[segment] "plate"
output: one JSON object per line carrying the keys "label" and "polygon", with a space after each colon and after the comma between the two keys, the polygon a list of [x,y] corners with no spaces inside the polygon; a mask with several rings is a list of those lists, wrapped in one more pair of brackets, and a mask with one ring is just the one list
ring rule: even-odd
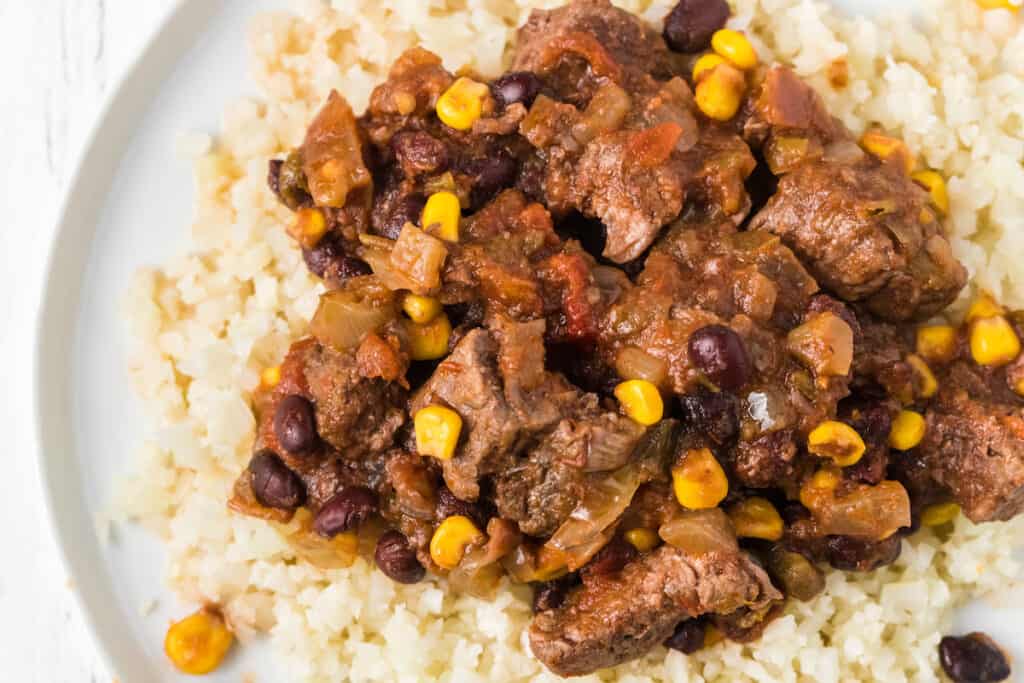
{"label": "plate", "polygon": [[[218,131],[223,105],[256,89],[242,85],[246,69],[245,25],[255,12],[285,6],[284,0],[183,0],[171,12],[108,103],[91,136],[70,187],[52,249],[36,348],[37,413],[41,471],[52,523],[89,626],[112,674],[127,683],[162,683],[194,679],[173,673],[163,654],[162,643],[168,620],[185,612],[163,584],[165,555],[158,540],[137,528],[118,525],[115,543],[100,543],[94,522],[112,497],[115,478],[130,468],[132,455],[143,438],[145,422],[127,379],[123,328],[118,306],[137,267],[160,263],[183,249],[193,206],[192,170],[172,152],[178,133],[188,130]],[[1024,636],[1014,629],[1024,613],[973,606],[960,615],[960,627],[982,627],[1019,654],[1024,653]],[[246,672],[274,672],[268,647],[246,647],[208,680],[238,682]],[[895,2],[842,0],[839,4],[861,11]],[[142,608],[155,602],[155,610],[143,616]],[[286,680],[282,673],[259,680]]]}

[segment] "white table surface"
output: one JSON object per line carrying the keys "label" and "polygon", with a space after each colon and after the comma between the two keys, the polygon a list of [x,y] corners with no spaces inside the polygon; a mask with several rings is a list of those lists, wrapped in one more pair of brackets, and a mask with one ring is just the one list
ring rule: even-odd
{"label": "white table surface", "polygon": [[36,464],[31,366],[35,320],[38,307],[46,252],[53,232],[61,196],[76,157],[104,99],[165,14],[174,0],[0,0],[0,134],[5,152],[0,167],[0,343],[0,433],[4,436],[0,453],[0,518],[4,527],[0,549],[0,680],[22,683],[108,683],[113,680],[102,665],[81,618],[46,520]]}

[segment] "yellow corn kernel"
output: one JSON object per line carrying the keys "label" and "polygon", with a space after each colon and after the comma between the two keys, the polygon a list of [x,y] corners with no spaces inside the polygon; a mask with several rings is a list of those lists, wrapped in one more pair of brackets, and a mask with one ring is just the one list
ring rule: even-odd
{"label": "yellow corn kernel", "polygon": [[907,355],[906,360],[913,370],[919,381],[920,386],[919,395],[922,398],[930,398],[936,394],[938,388],[938,384],[935,376],[928,365],[921,357],[914,354]]}
{"label": "yellow corn kernel", "polygon": [[264,369],[260,375],[260,380],[263,387],[268,388],[273,388],[281,381],[281,370],[280,366],[272,366]]}
{"label": "yellow corn kernel", "polygon": [[822,423],[813,429],[808,437],[807,450],[820,457],[827,457],[832,459],[834,463],[840,467],[850,466],[858,462],[864,454],[866,447],[860,435],[851,427],[844,423],[830,420]]}
{"label": "yellow corn kernel", "polygon": [[834,469],[824,468],[819,470],[813,475],[805,481],[800,490],[799,497],[801,503],[806,507],[813,508],[815,499],[823,494],[829,494],[837,488],[841,480],[840,475]]}
{"label": "yellow corn kernel", "polygon": [[952,521],[958,517],[961,511],[960,506],[955,503],[949,502],[945,503],[935,504],[925,507],[921,515],[921,521],[922,525],[931,527],[940,526]]}
{"label": "yellow corn kernel", "polygon": [[638,527],[625,532],[624,536],[625,540],[635,547],[640,552],[648,552],[658,545],[660,541],[660,537],[654,530],[646,528]]}
{"label": "yellow corn kernel", "polygon": [[727,477],[714,455],[708,448],[688,450],[682,463],[672,469],[673,488],[677,501],[687,509],[707,509],[716,507],[727,495],[729,486]]}
{"label": "yellow corn kernel", "polygon": [[695,89],[695,101],[702,112],[711,119],[722,121],[731,120],[737,113],[741,104],[745,84],[742,74],[730,65],[724,63],[712,68],[709,72],[705,73]]}
{"label": "yellow corn kernel", "polygon": [[975,0],[980,7],[987,10],[998,9],[1005,9],[1015,13],[1020,10],[1022,4],[1016,3],[1012,0]]}
{"label": "yellow corn kernel", "polygon": [[459,223],[461,216],[461,206],[458,198],[454,193],[447,191],[433,193],[428,199],[422,214],[421,223],[424,231],[441,239],[450,242],[459,242]]}
{"label": "yellow corn kernel", "polygon": [[1014,360],[1019,354],[1021,350],[1020,341],[1015,331],[1005,317],[999,316],[988,318],[978,319],[971,323],[969,343],[972,357],[979,365],[990,366],[1002,366]]}
{"label": "yellow corn kernel", "polygon": [[286,232],[305,248],[310,249],[316,246],[327,231],[327,224],[323,212],[315,208],[306,207],[298,209]]}
{"label": "yellow corn kernel", "polygon": [[730,29],[720,29],[713,34],[711,42],[712,50],[740,69],[747,70],[754,68],[758,63],[758,57],[756,51],[744,34]]}
{"label": "yellow corn kernel", "polygon": [[659,391],[654,384],[645,380],[629,380],[616,386],[614,393],[628,416],[637,423],[646,426],[654,425],[662,419],[664,411],[663,401]]}
{"label": "yellow corn kernel", "polygon": [[956,355],[957,345],[957,329],[949,325],[932,325],[919,327],[916,334],[916,350],[918,355],[928,361],[937,362],[948,362]]}
{"label": "yellow corn kernel", "polygon": [[440,460],[450,460],[453,456],[457,446],[462,426],[462,420],[459,414],[446,407],[433,405],[423,408],[416,412],[414,416],[414,428],[417,451],[420,455],[434,457]]}
{"label": "yellow corn kernel", "polygon": [[421,325],[429,323],[438,317],[443,309],[439,300],[433,297],[422,296],[411,293],[406,295],[403,301],[403,310],[413,322]]}
{"label": "yellow corn kernel", "polygon": [[889,445],[897,450],[909,450],[917,446],[924,437],[926,430],[926,421],[920,413],[908,410],[901,410],[893,421],[889,438]]}
{"label": "yellow corn kernel", "polygon": [[471,129],[473,125],[482,115],[483,104],[489,93],[488,86],[466,77],[460,77],[441,95],[436,104],[436,111],[438,116],[443,123],[454,129],[462,131]]}
{"label": "yellow corn kernel", "polygon": [[714,53],[708,53],[701,56],[694,64],[692,72],[692,79],[695,84],[700,81],[702,75],[721,64],[727,63],[725,59],[719,55]]}
{"label": "yellow corn kernel", "polygon": [[448,316],[442,313],[426,324],[420,324],[410,321],[406,323],[406,330],[409,337],[411,358],[418,361],[427,360],[434,360],[444,357],[447,353],[452,329]]}
{"label": "yellow corn kernel", "polygon": [[1002,306],[998,304],[992,295],[986,291],[982,291],[969,308],[966,317],[966,321],[970,323],[976,320],[981,319],[995,317],[1004,315],[1005,311]]}
{"label": "yellow corn kernel", "polygon": [[901,155],[906,173],[911,173],[915,165],[915,160],[907,145],[901,140],[876,131],[868,131],[862,136],[860,143],[863,148],[876,157],[882,160],[888,160],[895,155]]}
{"label": "yellow corn kernel", "polygon": [[939,173],[929,170],[923,170],[912,174],[911,178],[928,191],[931,202],[941,213],[947,214],[949,210],[949,199],[947,187],[944,179]]}
{"label": "yellow corn kernel", "polygon": [[431,557],[437,565],[445,569],[453,569],[457,567],[469,545],[480,542],[484,539],[484,535],[469,518],[461,515],[454,515],[444,519],[435,531],[430,541],[430,553]]}
{"label": "yellow corn kernel", "polygon": [[167,656],[180,671],[187,674],[198,675],[209,673],[219,666],[233,643],[233,635],[218,612],[209,608],[204,608],[191,615],[171,625],[166,634],[164,645]]}
{"label": "yellow corn kernel", "polygon": [[750,497],[730,507],[728,513],[739,538],[755,538],[773,541],[779,540],[783,534],[783,521],[780,515],[772,503],[763,497]]}

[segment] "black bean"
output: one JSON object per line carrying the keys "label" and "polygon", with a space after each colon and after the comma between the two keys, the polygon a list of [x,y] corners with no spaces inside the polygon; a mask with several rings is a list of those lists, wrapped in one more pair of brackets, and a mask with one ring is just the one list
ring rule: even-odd
{"label": "black bean", "polygon": [[902,534],[895,534],[881,541],[867,541],[848,536],[831,536],[827,538],[826,546],[829,564],[835,568],[846,571],[869,572],[893,563],[900,556],[902,547]]}
{"label": "black bean", "polygon": [[717,444],[721,445],[733,439],[739,430],[739,402],[734,395],[724,392],[714,392],[701,388],[696,393],[682,396],[679,398],[685,425],[706,435]]}
{"label": "black bean", "polygon": [[290,453],[304,453],[312,449],[318,442],[314,407],[308,399],[298,395],[289,395],[282,399],[277,406],[274,417],[274,430],[277,440],[281,447]]}
{"label": "black bean", "polygon": [[305,487],[297,475],[289,469],[277,455],[269,450],[263,450],[256,454],[249,463],[252,491],[258,502],[267,507],[289,510],[293,510],[304,504],[306,497]]}
{"label": "black bean", "polygon": [[729,390],[739,389],[749,381],[751,374],[751,365],[743,340],[731,329],[721,325],[709,325],[694,332],[688,341],[688,356],[693,365],[718,387]]}
{"label": "black bean", "polygon": [[726,0],[681,0],[665,18],[663,35],[670,48],[679,52],[695,53],[705,49],[710,45],[711,38],[714,33],[725,26],[730,14],[730,9]]}
{"label": "black bean", "polygon": [[543,87],[542,81],[532,72],[511,72],[502,76],[492,83],[491,88],[495,100],[503,107],[507,107],[515,103],[520,103],[529,108],[532,104]]}
{"label": "black bean", "polygon": [[532,607],[534,613],[558,608],[564,602],[569,586],[569,584],[562,580],[556,580],[539,584],[535,586]]}
{"label": "black bean", "polygon": [[674,633],[664,643],[665,647],[676,650],[688,655],[696,652],[704,646],[705,634],[705,628],[701,621],[694,619],[690,619],[680,622],[677,626]]}
{"label": "black bean", "polygon": [[620,537],[615,537],[598,552],[582,570],[585,575],[607,575],[619,572],[630,562],[637,557],[638,553],[635,547]]}
{"label": "black bean", "polygon": [[411,584],[419,582],[425,575],[425,569],[418,561],[415,550],[403,534],[394,530],[389,530],[382,535],[378,541],[375,552],[375,561],[378,568],[387,576],[398,583]]}
{"label": "black bean", "polygon": [[380,224],[375,225],[376,231],[379,235],[393,240],[397,239],[406,223],[420,224],[423,210],[426,204],[426,197],[418,193],[412,193],[397,199],[390,210]]}
{"label": "black bean", "polygon": [[1008,679],[1011,673],[1010,666],[1005,655],[994,641],[984,633],[974,632],[962,637],[947,636],[942,638],[939,645],[940,663],[946,674],[956,683],[991,683]]}
{"label": "black bean", "polygon": [[314,521],[314,527],[318,534],[328,538],[332,538],[339,534],[356,528],[369,519],[378,510],[378,497],[375,492],[367,488],[359,486],[349,486],[333,496],[318,512]]}
{"label": "black bean", "polygon": [[422,174],[442,172],[449,166],[449,154],[447,146],[444,142],[423,131],[404,131],[397,134],[392,138],[391,145],[397,159],[402,169],[409,178]]}
{"label": "black bean", "polygon": [[469,518],[480,529],[485,528],[488,520],[486,512],[478,504],[458,499],[446,486],[442,486],[438,492],[436,515],[439,521],[457,515]]}
{"label": "black bean", "polygon": [[345,281],[353,277],[370,274],[372,270],[364,261],[347,255],[341,242],[340,237],[333,233],[329,233],[321,239],[317,246],[312,249],[303,249],[303,257],[310,272],[326,281],[332,287],[337,288]]}
{"label": "black bean", "polygon": [[462,170],[472,178],[472,186],[471,202],[474,208],[478,208],[484,205],[499,192],[511,186],[515,183],[519,168],[518,162],[509,154],[502,150],[497,150],[491,156],[472,159],[462,164]]}

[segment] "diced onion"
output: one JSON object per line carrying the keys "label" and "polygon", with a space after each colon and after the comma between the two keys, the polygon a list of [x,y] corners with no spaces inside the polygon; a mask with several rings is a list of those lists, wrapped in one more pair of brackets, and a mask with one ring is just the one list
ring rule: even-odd
{"label": "diced onion", "polygon": [[620,377],[626,380],[645,380],[657,386],[662,386],[668,376],[668,364],[662,359],[656,357],[636,347],[626,346],[616,355],[615,366],[616,370]]}
{"label": "diced onion", "polygon": [[808,497],[809,507],[821,533],[825,535],[846,535],[874,541],[885,539],[902,527],[909,527],[911,523],[909,495],[899,482],[887,480],[875,486],[861,486],[841,497],[834,496],[831,491],[825,491],[818,495]]}
{"label": "diced onion", "polygon": [[711,553],[734,553],[738,551],[738,543],[731,523],[725,512],[719,508],[681,511],[659,528],[659,535],[664,541],[690,555],[699,556]]}
{"label": "diced onion", "polygon": [[339,351],[346,351],[357,347],[366,335],[377,330],[396,316],[393,300],[388,296],[378,297],[374,300],[361,297],[354,287],[327,292],[321,296],[318,308],[310,324],[311,333],[323,344]]}
{"label": "diced onion", "polygon": [[[628,93],[619,86],[613,83],[607,83],[597,90],[584,112],[583,117],[572,129],[572,135],[581,144],[586,144],[601,134],[618,130],[622,125],[632,106],[632,101]],[[678,134],[672,141],[673,146],[678,138]]]}
{"label": "diced onion", "polygon": [[569,568],[582,566],[579,560],[584,557],[588,559],[602,547],[610,537],[606,532],[627,508],[640,484],[640,470],[633,465],[628,465],[613,473],[604,480],[591,486],[580,503],[570,516],[559,528],[547,543],[550,547],[566,553],[570,557]]}
{"label": "diced onion", "polygon": [[440,274],[448,251],[443,242],[410,224],[406,224],[395,243],[389,258],[391,269],[398,274],[408,279],[410,284],[408,288],[416,294],[425,295],[432,293],[440,286]]}

